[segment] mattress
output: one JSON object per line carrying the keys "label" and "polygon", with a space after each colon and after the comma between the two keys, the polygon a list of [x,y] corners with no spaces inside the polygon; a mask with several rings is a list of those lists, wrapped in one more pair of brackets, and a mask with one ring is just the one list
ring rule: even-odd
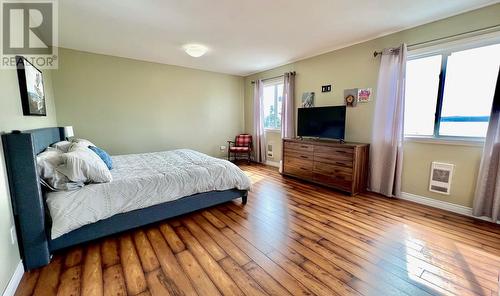
{"label": "mattress", "polygon": [[249,179],[242,170],[235,165],[228,161],[208,156],[202,153],[186,149],[140,154],[113,156],[112,183],[90,184],[74,191],[49,192],[46,197],[47,204],[52,220],[51,238],[54,239],[79,227],[105,219],[114,215],[152,206],[158,204],[171,201],[194,194],[212,191],[221,191],[236,188],[240,190],[249,190],[251,184]]}

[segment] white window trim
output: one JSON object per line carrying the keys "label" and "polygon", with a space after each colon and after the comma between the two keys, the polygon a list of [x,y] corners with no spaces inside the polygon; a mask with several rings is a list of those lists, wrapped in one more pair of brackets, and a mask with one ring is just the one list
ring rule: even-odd
{"label": "white window trim", "polygon": [[456,137],[442,137],[426,136],[408,135],[404,135],[404,142],[414,143],[435,144],[446,145],[467,146],[480,147],[484,146],[485,138],[478,138]]}
{"label": "white window trim", "polygon": [[473,48],[486,46],[500,43],[500,31],[494,31],[496,32],[487,33],[470,37],[462,38],[456,40],[445,42],[441,42],[434,44],[429,45],[408,50],[408,60],[426,57],[449,51],[458,51],[465,50]]}
{"label": "white window trim", "polygon": [[[462,38],[442,43],[441,42],[423,47],[419,47],[408,51],[408,56],[407,60],[417,59],[438,54],[449,51],[459,51],[473,48],[486,46],[500,43],[500,31],[493,31],[495,32],[486,33],[470,37]],[[408,134],[409,135],[404,134],[404,142],[411,142],[435,144],[455,145],[466,146],[484,146],[485,138],[465,137],[452,137],[454,136],[446,137],[447,136],[436,137],[432,135],[423,136]]]}
{"label": "white window trim", "polygon": [[266,86],[281,84],[284,84],[284,77],[279,77],[275,78],[266,80],[263,81],[263,85]]}

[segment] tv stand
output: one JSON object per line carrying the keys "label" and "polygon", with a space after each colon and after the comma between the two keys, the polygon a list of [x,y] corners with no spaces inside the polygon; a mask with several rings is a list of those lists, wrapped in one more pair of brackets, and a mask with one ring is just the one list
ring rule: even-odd
{"label": "tv stand", "polygon": [[329,140],[294,138],[296,139],[283,139],[283,175],[295,177],[301,179],[337,189],[355,195],[366,190],[369,152],[369,144],[359,143],[347,143],[342,140],[340,142]]}

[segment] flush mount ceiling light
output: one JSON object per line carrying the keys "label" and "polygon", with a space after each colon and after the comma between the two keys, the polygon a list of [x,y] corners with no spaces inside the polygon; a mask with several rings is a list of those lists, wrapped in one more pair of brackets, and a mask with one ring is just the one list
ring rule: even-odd
{"label": "flush mount ceiling light", "polygon": [[183,47],[185,51],[188,55],[189,55],[196,58],[203,56],[208,50],[208,48],[207,47],[200,44],[187,44]]}

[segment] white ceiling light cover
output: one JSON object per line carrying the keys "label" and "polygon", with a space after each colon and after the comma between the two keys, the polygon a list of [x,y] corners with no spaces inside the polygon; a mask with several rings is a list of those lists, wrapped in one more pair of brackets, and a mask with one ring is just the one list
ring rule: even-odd
{"label": "white ceiling light cover", "polygon": [[185,52],[189,55],[196,58],[200,57],[207,53],[208,49],[206,46],[199,44],[188,44],[184,46],[184,48]]}

